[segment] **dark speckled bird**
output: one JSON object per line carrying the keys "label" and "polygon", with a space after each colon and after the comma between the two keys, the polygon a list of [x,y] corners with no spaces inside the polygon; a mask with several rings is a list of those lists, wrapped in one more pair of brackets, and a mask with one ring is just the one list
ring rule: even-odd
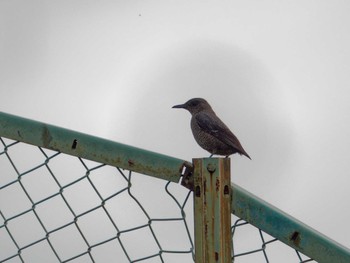
{"label": "dark speckled bird", "polygon": [[230,130],[219,118],[212,109],[208,102],[201,98],[193,98],[183,104],[173,106],[173,108],[182,108],[187,110],[192,114],[191,123],[191,127],[193,135],[198,144],[204,149],[211,153],[210,157],[215,154],[220,155],[228,156],[235,153],[239,153],[240,155],[244,155],[250,159],[251,159],[249,155],[245,151],[237,138]]}

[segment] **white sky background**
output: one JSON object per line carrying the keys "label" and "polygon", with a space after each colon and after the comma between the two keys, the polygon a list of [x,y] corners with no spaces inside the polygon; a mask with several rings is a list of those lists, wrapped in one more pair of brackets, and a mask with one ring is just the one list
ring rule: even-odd
{"label": "white sky background", "polygon": [[0,1],[0,83],[1,111],[30,118],[188,160],[194,157],[207,157],[209,154],[197,146],[190,131],[188,112],[171,109],[173,105],[183,103],[194,96],[206,98],[217,113],[235,133],[253,160],[237,156],[232,156],[232,180],[248,190],[344,245],[350,248],[349,171],[350,126],[349,122],[350,104],[350,2],[344,1],[244,1],[168,1]]}

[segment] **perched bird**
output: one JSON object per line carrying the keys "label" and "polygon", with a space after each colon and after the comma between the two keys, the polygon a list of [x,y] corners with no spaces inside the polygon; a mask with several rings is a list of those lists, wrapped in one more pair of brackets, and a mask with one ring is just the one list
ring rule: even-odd
{"label": "perched bird", "polygon": [[173,106],[172,108],[182,108],[187,110],[192,114],[191,123],[191,127],[193,135],[198,144],[204,149],[211,153],[210,157],[215,154],[228,156],[235,153],[239,153],[240,155],[244,155],[250,159],[250,157],[243,148],[236,136],[232,133],[229,129],[219,118],[212,109],[208,102],[201,98],[193,98],[183,104]]}

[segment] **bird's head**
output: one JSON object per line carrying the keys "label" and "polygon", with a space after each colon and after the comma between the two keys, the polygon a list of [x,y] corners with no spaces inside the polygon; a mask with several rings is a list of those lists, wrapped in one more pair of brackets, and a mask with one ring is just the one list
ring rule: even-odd
{"label": "bird's head", "polygon": [[208,102],[205,100],[201,98],[195,98],[191,99],[183,104],[173,106],[172,108],[182,108],[188,110],[192,115],[202,111],[206,111],[210,110],[211,111],[212,109]]}

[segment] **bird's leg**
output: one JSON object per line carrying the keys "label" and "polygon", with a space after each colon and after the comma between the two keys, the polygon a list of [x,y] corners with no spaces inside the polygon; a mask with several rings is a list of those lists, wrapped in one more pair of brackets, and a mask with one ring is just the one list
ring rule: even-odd
{"label": "bird's leg", "polygon": [[211,157],[215,154],[212,154],[208,157],[211,158],[213,158]]}

